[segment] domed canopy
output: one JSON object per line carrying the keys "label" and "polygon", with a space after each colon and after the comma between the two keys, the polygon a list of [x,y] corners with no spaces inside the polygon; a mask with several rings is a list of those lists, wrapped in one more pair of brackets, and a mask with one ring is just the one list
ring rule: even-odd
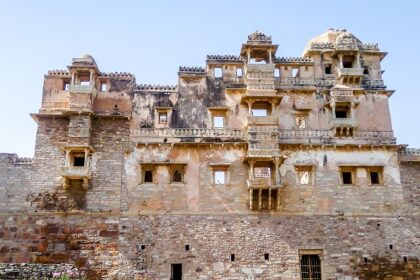
{"label": "domed canopy", "polygon": [[362,47],[362,42],[356,37],[351,33],[344,29],[340,30],[335,30],[331,28],[325,32],[318,36],[317,36],[309,41],[304,49],[303,56],[306,56],[310,49],[315,45],[319,48],[327,48],[350,49],[358,49]]}

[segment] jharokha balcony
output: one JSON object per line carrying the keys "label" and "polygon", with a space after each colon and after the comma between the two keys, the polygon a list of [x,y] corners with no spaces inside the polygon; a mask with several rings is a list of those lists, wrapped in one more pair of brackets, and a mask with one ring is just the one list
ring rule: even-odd
{"label": "jharokha balcony", "polygon": [[62,176],[64,180],[64,187],[66,188],[70,186],[70,180],[82,180],[82,187],[86,189],[88,188],[88,180],[91,179],[91,175],[92,171],[91,167],[87,166],[66,166],[62,167]]}
{"label": "jharokha balcony", "polygon": [[281,185],[280,183],[276,184],[275,180],[274,180],[270,178],[253,178],[251,179],[247,179],[247,187],[250,189],[270,188],[276,188],[281,187]]}

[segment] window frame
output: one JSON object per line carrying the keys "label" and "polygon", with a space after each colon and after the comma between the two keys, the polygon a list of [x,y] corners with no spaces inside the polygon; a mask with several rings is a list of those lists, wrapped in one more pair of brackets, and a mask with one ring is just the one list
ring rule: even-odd
{"label": "window frame", "polygon": [[[323,250],[321,249],[300,249],[299,252],[299,264],[300,278],[304,280],[308,280],[313,279],[318,280],[318,279],[322,280],[324,276],[324,269]],[[304,256],[318,256],[320,264],[319,265],[320,278],[312,278],[311,276],[308,278],[303,278],[302,275],[303,271],[302,266],[302,260]]]}
{"label": "window frame", "polygon": [[[356,186],[356,168],[352,166],[340,166],[340,185],[343,186]],[[344,183],[343,173],[351,173],[351,182],[350,184]]]}
{"label": "window frame", "polygon": [[[383,167],[381,166],[372,166],[367,168],[368,182],[369,180],[369,186],[382,186],[384,185],[383,174]],[[372,183],[372,177],[371,173],[377,173],[378,175],[378,183],[375,183],[377,184]]]}
{"label": "window frame", "polygon": [[[214,186],[226,186],[230,185],[230,164],[222,164],[212,163],[210,164],[211,172],[211,185]],[[223,171],[224,173],[224,183],[222,184],[217,184],[216,181],[216,172],[220,172]]]}
{"label": "window frame", "polygon": [[[302,186],[313,186],[315,185],[314,178],[314,167],[313,165],[309,165],[301,164],[299,165],[295,165],[296,181],[297,185]],[[302,172],[308,172],[308,178],[309,176],[308,183],[306,184],[302,184],[300,178],[299,173],[301,173]]]}

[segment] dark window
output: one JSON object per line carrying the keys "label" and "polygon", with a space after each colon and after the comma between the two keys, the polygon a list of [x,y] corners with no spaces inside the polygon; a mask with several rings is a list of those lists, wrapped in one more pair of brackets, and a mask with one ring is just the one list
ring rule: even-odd
{"label": "dark window", "polygon": [[232,262],[235,261],[235,254],[231,254],[230,258]]}
{"label": "dark window", "polygon": [[352,182],[352,172],[342,172],[342,178],[343,184],[350,184],[351,186]]}
{"label": "dark window", "polygon": [[252,210],[258,210],[259,208],[259,190],[257,189],[253,189],[252,192]]}
{"label": "dark window", "polygon": [[343,59],[343,67],[346,68],[352,68],[353,66],[354,57],[352,56],[344,56]]}
{"label": "dark window", "polygon": [[182,182],[182,175],[180,171],[176,170],[175,170],[173,174],[173,176],[172,181],[175,182]]}
{"label": "dark window", "polygon": [[332,70],[332,66],[330,65],[326,65],[325,68],[325,74],[331,74]]}
{"label": "dark window", "polygon": [[186,251],[189,251],[190,249],[190,245],[186,245],[185,248]]}
{"label": "dark window", "polygon": [[271,192],[271,210],[277,210],[277,189],[272,189]]}
{"label": "dark window", "polygon": [[182,280],[182,264],[177,263],[175,264],[171,264],[171,280]]}
{"label": "dark window", "polygon": [[372,185],[376,185],[380,184],[379,175],[379,173],[377,172],[370,172],[370,176],[371,182]]}
{"label": "dark window", "polygon": [[364,76],[365,75],[369,75],[369,71],[367,67],[365,67],[363,71]]}
{"label": "dark window", "polygon": [[265,255],[264,253],[264,258],[265,260],[269,260],[269,255],[267,252]]}
{"label": "dark window", "polygon": [[338,118],[347,118],[347,111],[345,110],[336,110],[335,113],[335,117]]}
{"label": "dark window", "polygon": [[321,264],[320,257],[317,255],[303,255],[301,258],[301,279],[304,280],[321,280]]}
{"label": "dark window", "polygon": [[84,166],[85,161],[84,157],[74,157],[74,166]]}
{"label": "dark window", "polygon": [[144,177],[144,182],[153,182],[153,172],[149,170],[147,170],[146,172],[145,170]]}
{"label": "dark window", "polygon": [[146,246],[145,245],[141,245],[141,250],[145,250]]}
{"label": "dark window", "polygon": [[65,91],[69,90],[70,86],[70,82],[68,81],[64,81],[63,86],[63,90],[65,90]]}
{"label": "dark window", "polygon": [[269,193],[268,189],[263,189],[261,192],[261,210],[269,210],[269,202],[268,204]]}
{"label": "dark window", "polygon": [[159,123],[162,124],[167,124],[168,117],[167,116],[167,112],[160,112],[159,115]]}

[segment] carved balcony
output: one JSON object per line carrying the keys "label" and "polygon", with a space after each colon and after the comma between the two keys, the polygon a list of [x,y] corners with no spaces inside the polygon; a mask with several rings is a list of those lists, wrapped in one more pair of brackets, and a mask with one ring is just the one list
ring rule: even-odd
{"label": "carved balcony", "polygon": [[62,176],[67,178],[70,179],[81,179],[85,178],[90,179],[92,171],[91,167],[79,166],[65,166],[63,167],[62,168]]}
{"label": "carved balcony", "polygon": [[357,125],[357,122],[355,118],[333,118],[331,121],[332,128],[335,132],[335,136],[354,136]]}
{"label": "carved balcony", "polygon": [[92,84],[90,85],[70,85],[69,88],[70,93],[93,93],[95,89],[94,85]]}
{"label": "carved balcony", "polygon": [[341,82],[345,84],[360,84],[363,74],[364,69],[362,68],[338,68],[337,71],[337,79]]}
{"label": "carved balcony", "polygon": [[275,116],[248,116],[248,126],[255,125],[278,125],[279,119],[279,117]]}
{"label": "carved balcony", "polygon": [[285,78],[275,78],[275,84],[276,88],[282,87],[299,86],[315,86],[315,80],[312,78],[289,77],[288,77],[283,77]]}
{"label": "carved balcony", "polygon": [[273,188],[277,188],[281,187],[281,184],[276,184],[274,179],[268,178],[254,178],[250,179],[247,179],[247,185],[248,189],[262,189]]}
{"label": "carved balcony", "polygon": [[246,159],[257,158],[270,158],[279,157],[281,156],[280,151],[279,149],[248,149],[246,157]]}

